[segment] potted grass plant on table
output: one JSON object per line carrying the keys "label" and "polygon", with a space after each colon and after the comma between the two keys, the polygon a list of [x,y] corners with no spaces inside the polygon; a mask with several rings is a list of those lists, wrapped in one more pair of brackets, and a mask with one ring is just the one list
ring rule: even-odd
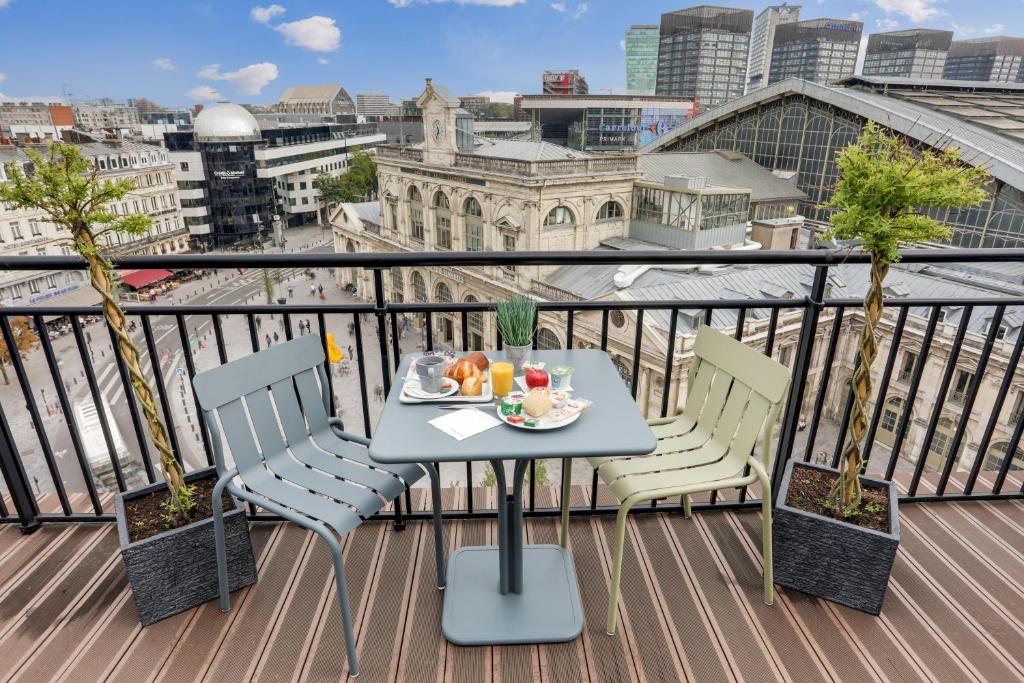
{"label": "potted grass plant on table", "polygon": [[858,347],[859,361],[851,379],[852,409],[838,470],[790,459],[781,482],[778,507],[773,515],[774,563],[775,581],[783,585],[877,615],[881,610],[900,537],[896,487],[893,482],[864,476],[863,442],[869,426],[869,405],[872,387],[871,371],[878,351],[877,328],[883,312],[883,285],[891,265],[899,260],[899,246],[948,239],[949,229],[922,212],[923,207],[958,208],[979,204],[985,200],[986,171],[965,164],[955,150],[936,151],[922,146],[909,146],[905,140],[869,122],[856,142],[838,153],[839,178],[833,196],[824,206],[835,210],[830,237],[853,241],[870,256],[870,283],[863,302],[864,323]]}
{"label": "potted grass plant on table", "polygon": [[[118,494],[115,500],[117,525],[123,560],[141,623],[147,624],[196,606],[218,595],[212,512],[212,492],[217,476],[213,467],[186,473],[174,452],[148,379],[144,375],[138,350],[127,329],[126,318],[112,287],[113,267],[104,248],[106,234],[143,235],[150,229],[153,220],[145,214],[117,215],[109,209],[136,187],[133,179],[103,180],[94,164],[74,145],[53,144],[45,154],[27,149],[31,162],[27,175],[17,163],[7,165],[8,184],[0,185],[0,201],[16,208],[42,210],[49,220],[70,233],[71,248],[85,260],[91,285],[101,297],[102,313],[116,340],[116,351],[123,361],[136,399],[148,427],[149,437],[158,453],[163,481]],[[244,510],[225,495],[225,524],[227,534],[230,584],[232,591],[256,581],[256,568]],[[122,454],[111,454],[111,458],[122,458]],[[153,372],[158,381],[162,373]]]}
{"label": "potted grass plant on table", "polygon": [[537,321],[537,308],[534,300],[526,296],[519,295],[506,299],[498,300],[495,304],[497,316],[497,326],[502,338],[503,349],[508,359],[514,365],[514,374],[518,375],[522,373],[524,364],[529,360]]}

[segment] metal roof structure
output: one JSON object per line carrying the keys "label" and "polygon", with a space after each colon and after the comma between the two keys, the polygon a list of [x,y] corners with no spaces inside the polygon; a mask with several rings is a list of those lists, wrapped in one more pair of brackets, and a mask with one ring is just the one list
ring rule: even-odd
{"label": "metal roof structure", "polygon": [[318,103],[332,101],[340,92],[347,99],[351,99],[340,84],[326,84],[322,85],[288,87],[277,102],[281,104],[304,103]]}
{"label": "metal roof structure", "polygon": [[548,142],[541,142],[518,140],[495,140],[483,138],[476,138],[477,146],[472,154],[479,156],[528,161],[535,161],[591,158],[595,155]]}
{"label": "metal roof structure", "polygon": [[798,79],[787,79],[745,95],[691,120],[642,147],[640,152],[657,152],[689,135],[745,110],[776,100],[792,96],[801,96],[814,99],[865,118],[937,149],[957,149],[965,161],[975,166],[982,166],[994,177],[1016,188],[1024,188],[1024,125],[1019,132],[1002,132],[969,118],[961,118],[940,110],[929,104],[874,91],[870,92],[849,87],[826,86]]}
{"label": "metal roof structure", "polygon": [[710,187],[751,189],[751,202],[755,202],[804,199],[807,195],[795,185],[771,173],[750,159],[737,153],[724,154],[716,152],[640,154],[638,158],[640,168],[644,174],[644,180],[663,184],[666,176],[706,177]]}

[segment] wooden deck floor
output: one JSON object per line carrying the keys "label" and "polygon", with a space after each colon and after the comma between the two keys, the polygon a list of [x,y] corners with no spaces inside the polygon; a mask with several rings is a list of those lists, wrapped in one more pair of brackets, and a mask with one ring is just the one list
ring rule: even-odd
{"label": "wooden deck floor", "polygon": [[[883,614],[877,618],[781,589],[774,607],[761,604],[759,568],[760,519],[756,513],[712,512],[687,520],[676,514],[634,515],[625,560],[619,634],[610,638],[603,631],[613,519],[580,518],[572,523],[572,543],[586,620],[584,634],[574,642],[560,645],[463,648],[446,644],[439,631],[442,594],[434,587],[431,527],[413,522],[401,533],[382,523],[367,523],[346,539],[346,564],[363,669],[359,681],[556,681],[885,680],[994,681],[1024,680],[1024,502],[946,503],[902,506],[903,539]],[[233,612],[224,615],[213,602],[146,628],[139,628],[111,525],[48,526],[26,538],[13,526],[0,527],[0,681],[68,681],[334,681],[343,679],[346,669],[328,551],[315,537],[292,525],[263,523],[252,526],[261,577],[256,585],[235,594]],[[448,523],[448,547],[493,542],[495,523],[477,520]],[[558,542],[555,519],[529,520],[529,542]]]}

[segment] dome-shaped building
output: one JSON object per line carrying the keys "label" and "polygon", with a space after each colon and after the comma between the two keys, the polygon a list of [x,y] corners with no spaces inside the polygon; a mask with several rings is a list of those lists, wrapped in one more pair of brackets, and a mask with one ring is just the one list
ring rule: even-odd
{"label": "dome-shaped building", "polygon": [[226,141],[261,140],[261,133],[259,123],[249,111],[238,105],[230,103],[220,103],[199,113],[194,123],[194,134],[196,139],[200,141]]}

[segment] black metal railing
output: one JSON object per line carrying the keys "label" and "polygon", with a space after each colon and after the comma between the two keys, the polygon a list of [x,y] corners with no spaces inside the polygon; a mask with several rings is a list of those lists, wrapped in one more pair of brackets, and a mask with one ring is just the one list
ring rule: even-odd
{"label": "black metal railing", "polygon": [[[176,452],[190,470],[212,463],[209,437],[188,382],[198,371],[273,343],[270,326],[289,340],[307,320],[325,340],[327,331],[349,328],[354,362],[346,375],[327,368],[332,410],[342,415],[350,428],[372,436],[374,415],[389,388],[409,331],[418,328],[424,350],[439,346],[438,315],[450,320],[448,347],[470,350],[470,315],[494,315],[488,302],[406,303],[387,299],[388,269],[408,270],[425,266],[505,266],[605,264],[801,264],[809,278],[803,298],[541,301],[538,308],[545,325],[563,324],[564,347],[593,346],[620,356],[631,394],[637,398],[645,369],[648,393],[642,408],[652,417],[669,415],[683,394],[688,338],[696,324],[712,324],[788,363],[793,373],[792,389],[782,413],[773,472],[776,483],[789,457],[837,463],[853,402],[844,377],[855,369],[850,331],[859,325],[861,300],[827,297],[830,269],[839,264],[867,264],[865,255],[846,252],[469,252],[142,256],[116,259],[122,268],[220,269],[206,291],[228,292],[246,277],[245,269],[367,269],[373,276],[367,302],[264,305],[262,288],[237,304],[156,303],[125,306],[147,370],[156,381],[158,401]],[[1002,321],[1024,303],[1024,296],[984,296],[975,298],[888,298],[866,453],[869,472],[897,479],[905,501],[1024,498],[1019,449],[1024,420],[1014,420],[1010,407],[1024,336],[1007,334]],[[7,371],[13,377],[0,406],[0,520],[31,529],[43,522],[111,520],[113,493],[159,479],[154,452],[115,343],[94,307],[12,306],[0,308],[0,335],[8,348],[14,348],[25,317],[40,336],[38,345],[23,355],[12,354]],[[904,263],[967,263],[1020,261],[1024,250],[906,250]],[[465,505],[444,512],[453,517],[493,515],[480,497],[479,473],[469,463],[444,465],[466,481]],[[84,264],[75,257],[11,257],[0,257],[0,270],[81,270]],[[724,509],[757,505],[762,492],[753,488],[708,497],[699,507]],[[594,475],[586,503],[573,508],[580,514],[614,513]],[[526,495],[530,514],[555,514],[552,505],[538,504],[541,467],[533,465]],[[956,406],[950,404],[957,367],[973,373]],[[664,315],[657,348],[651,349],[643,321]],[[611,324],[613,312],[634,315],[633,331],[622,337]],[[420,517],[407,494],[388,515]],[[957,325],[945,324],[941,311],[954,305],[963,311]],[[904,378],[903,352],[915,353],[914,369]],[[969,328],[984,315],[989,323],[982,334]],[[977,401],[986,381],[998,390]],[[679,501],[663,501],[650,509],[673,509]],[[114,399],[127,403],[127,410],[113,411]],[[497,333],[484,344],[502,347]]]}

